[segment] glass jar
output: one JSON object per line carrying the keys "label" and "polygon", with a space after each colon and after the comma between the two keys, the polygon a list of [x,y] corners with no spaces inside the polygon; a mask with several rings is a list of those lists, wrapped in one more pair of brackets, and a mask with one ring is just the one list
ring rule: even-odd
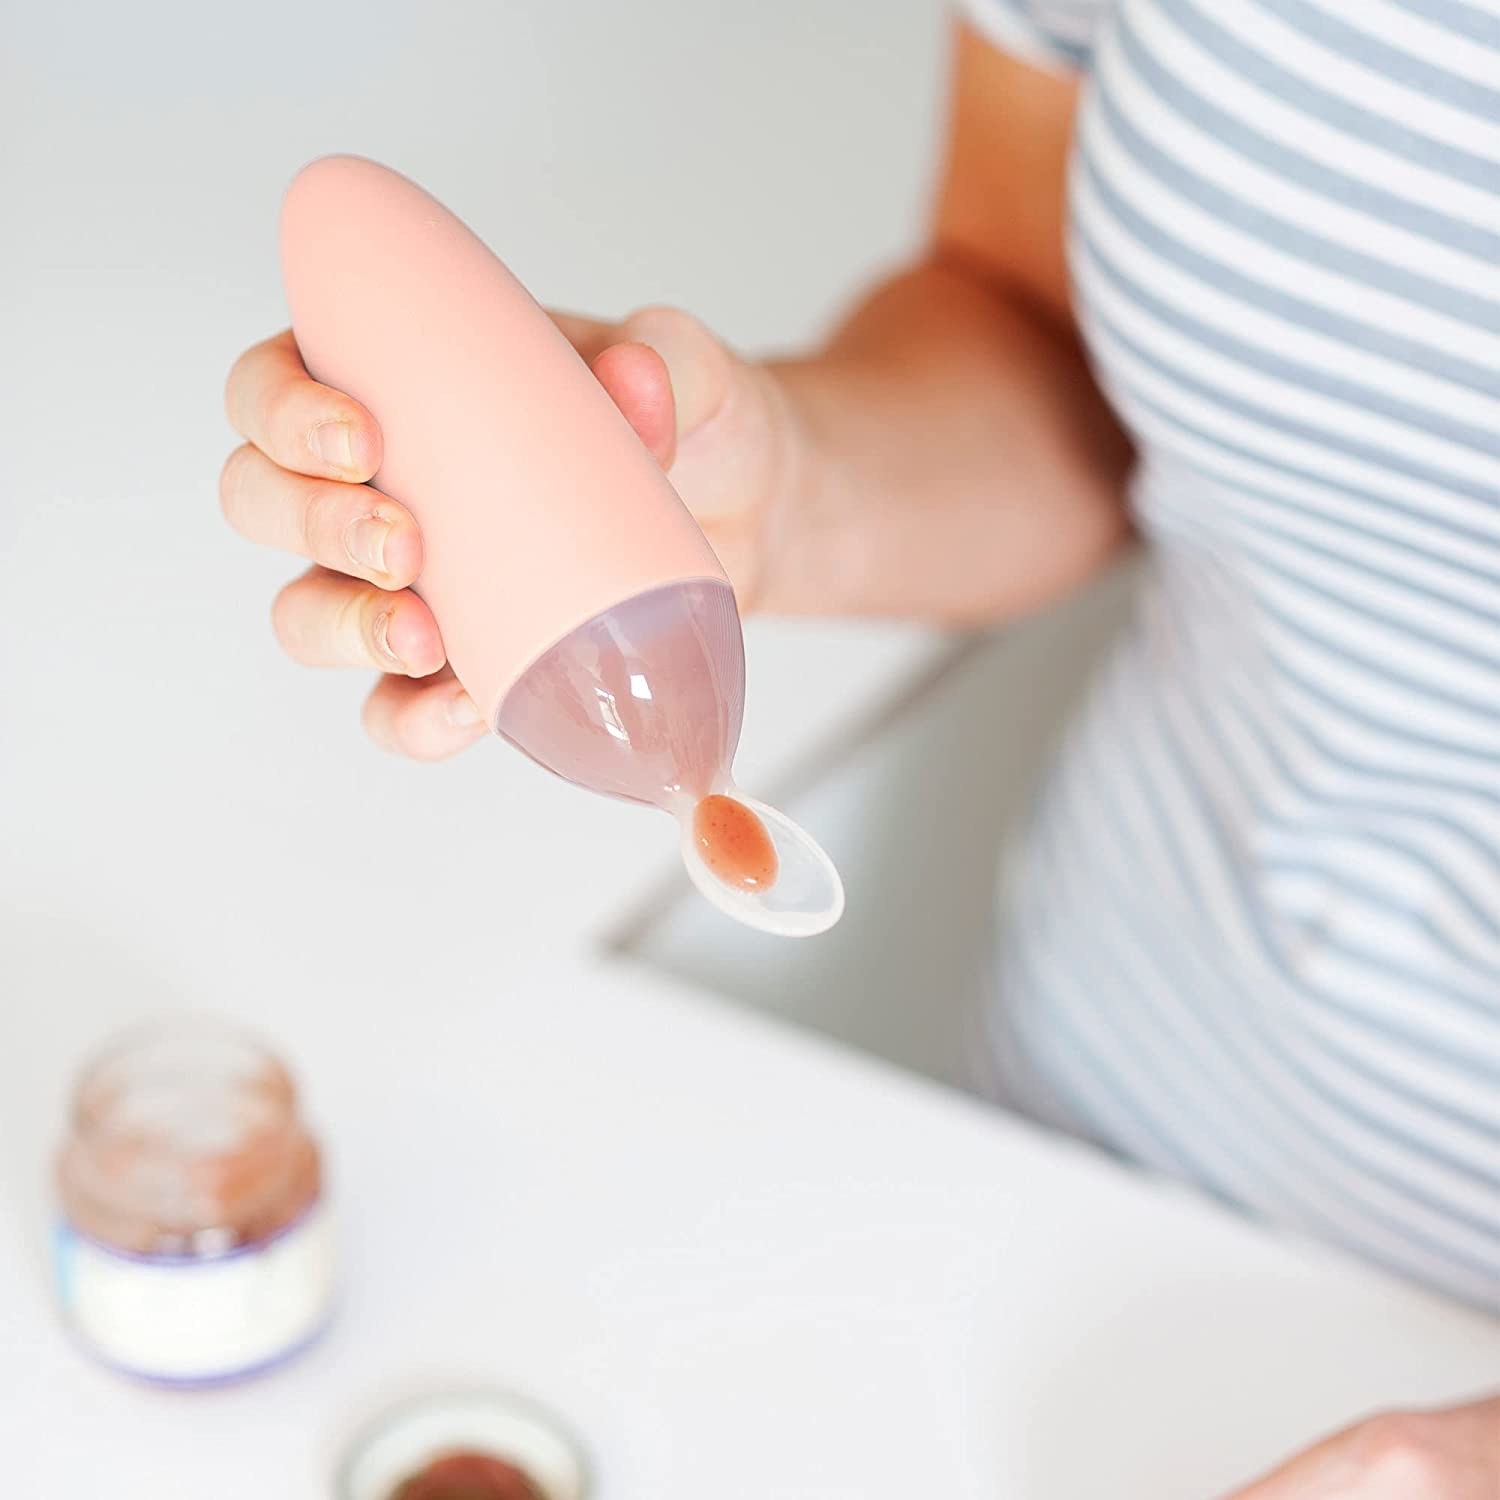
{"label": "glass jar", "polygon": [[432,1393],[404,1401],[378,1415],[349,1445],[335,1479],[335,1500],[445,1500],[480,1496],[511,1500],[588,1500],[594,1491],[582,1446],[554,1415],[531,1401],[504,1391],[469,1390]]}
{"label": "glass jar", "polygon": [[57,1288],[64,1316],[81,1343],[101,1361],[135,1376],[176,1385],[237,1380],[279,1363],[313,1340],[327,1320],[332,1296],[332,1255],[319,1148],[300,1115],[296,1087],[282,1063],[255,1040],[223,1022],[181,1018],[117,1038],[85,1069],[77,1085],[57,1171],[61,1212],[56,1251]]}

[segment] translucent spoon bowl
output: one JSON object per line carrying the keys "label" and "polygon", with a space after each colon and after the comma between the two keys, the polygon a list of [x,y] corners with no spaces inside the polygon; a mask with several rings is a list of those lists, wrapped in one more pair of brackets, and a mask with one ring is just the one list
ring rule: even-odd
{"label": "translucent spoon bowl", "polygon": [[788,816],[726,784],[715,791],[745,806],[757,816],[769,836],[777,858],[776,877],[763,887],[751,888],[726,880],[705,861],[694,822],[698,803],[686,800],[673,810],[679,822],[680,848],[687,874],[698,891],[718,909],[744,925],[781,936],[814,936],[831,928],[842,915],[846,898],[836,866],[822,848]]}

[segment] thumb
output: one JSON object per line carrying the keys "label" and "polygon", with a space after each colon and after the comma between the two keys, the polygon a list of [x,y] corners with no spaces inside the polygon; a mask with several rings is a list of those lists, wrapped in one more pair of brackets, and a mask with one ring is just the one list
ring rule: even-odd
{"label": "thumb", "polygon": [[670,468],[676,457],[676,420],[673,391],[668,369],[660,355],[642,343],[615,343],[605,349],[592,361],[591,368],[594,375],[664,471]]}
{"label": "thumb", "polygon": [[677,308],[653,306],[639,310],[617,325],[555,311],[550,315],[574,346],[664,470],[674,463],[679,442],[701,427],[726,403],[735,370],[735,358],[699,320]]}
{"label": "thumb", "polygon": [[675,409],[675,435],[679,442],[706,423],[725,404],[733,378],[734,358],[712,332],[694,316],[673,307],[651,306],[633,313],[620,327],[620,339],[654,350],[665,368]]}
{"label": "thumb", "polygon": [[570,342],[663,469],[668,468],[675,458],[676,419],[670,373],[660,355],[638,342],[629,342],[622,325],[555,310],[548,313],[557,327]]}

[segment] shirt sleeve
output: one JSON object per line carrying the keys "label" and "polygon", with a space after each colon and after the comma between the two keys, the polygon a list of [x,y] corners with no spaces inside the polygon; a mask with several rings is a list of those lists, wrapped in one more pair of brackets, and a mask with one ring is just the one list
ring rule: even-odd
{"label": "shirt sleeve", "polygon": [[1059,73],[1071,75],[1085,72],[1090,68],[1094,33],[1113,4],[1113,0],[957,0],[958,8],[980,34],[997,47],[1025,61]]}

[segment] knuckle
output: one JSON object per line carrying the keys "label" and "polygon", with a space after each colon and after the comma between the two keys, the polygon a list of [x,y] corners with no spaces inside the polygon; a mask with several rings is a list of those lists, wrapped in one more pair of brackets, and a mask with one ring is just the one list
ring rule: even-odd
{"label": "knuckle", "polygon": [[308,487],[303,500],[298,525],[307,555],[335,566],[346,560],[339,542],[339,519],[344,506],[344,492],[334,483],[314,483]]}
{"label": "knuckle", "polygon": [[419,692],[411,695],[402,706],[396,721],[397,743],[401,753],[418,761],[430,762],[445,759],[451,748],[434,724],[435,706],[429,693]]}
{"label": "knuckle", "polygon": [[243,408],[241,398],[247,381],[250,361],[256,350],[245,350],[232,362],[225,380],[224,393],[224,407],[231,424],[237,426]]}
{"label": "knuckle", "polygon": [[370,658],[374,658],[374,630],[376,615],[373,596],[363,590],[351,590],[336,607],[333,623],[336,636],[364,651]]}
{"label": "knuckle", "polygon": [[296,658],[302,655],[305,643],[305,633],[301,627],[297,596],[297,583],[293,582],[280,590],[272,600],[271,615],[272,630],[277,641],[286,652]]}
{"label": "knuckle", "polygon": [[643,339],[652,334],[689,339],[713,339],[706,327],[697,317],[683,309],[670,304],[648,304],[630,313],[621,325],[621,334],[630,339]]}
{"label": "knuckle", "polygon": [[296,414],[293,409],[296,383],[292,378],[280,376],[264,383],[256,394],[259,430],[265,434],[265,441],[278,449],[288,447],[285,429],[296,421]]}
{"label": "knuckle", "polygon": [[384,695],[378,687],[367,695],[361,709],[361,723],[366,735],[380,748],[391,752],[396,748],[391,731],[389,706]]}
{"label": "knuckle", "polygon": [[413,700],[403,704],[395,716],[392,727],[393,735],[393,748],[403,756],[419,761],[429,758],[426,753],[427,741],[418,710],[418,704]]}
{"label": "knuckle", "polygon": [[249,444],[243,444],[229,454],[221,470],[219,481],[219,502],[222,515],[231,525],[235,525],[242,511],[245,471],[252,450]]}

